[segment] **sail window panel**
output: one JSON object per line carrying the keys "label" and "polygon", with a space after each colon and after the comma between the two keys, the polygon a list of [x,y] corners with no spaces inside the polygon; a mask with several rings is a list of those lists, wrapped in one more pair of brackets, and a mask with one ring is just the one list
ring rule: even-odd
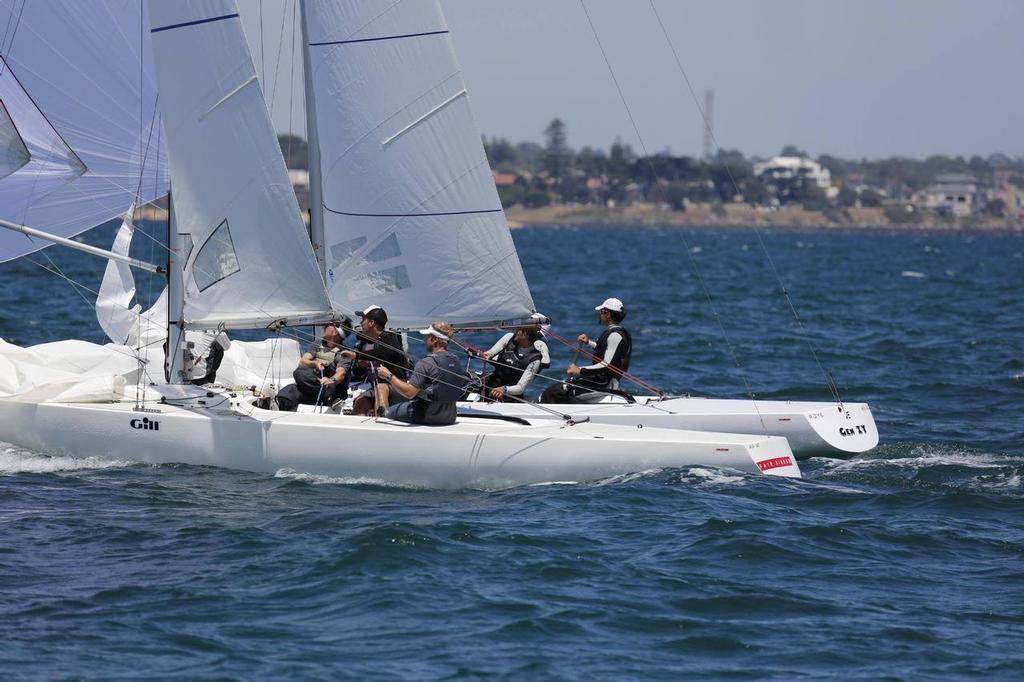
{"label": "sail window panel", "polygon": [[332,259],[332,269],[338,269],[343,265],[368,264],[377,263],[401,256],[402,252],[396,233],[391,233],[367,253],[361,256],[355,264],[349,263],[353,256],[361,250],[368,242],[367,237],[359,237],[341,242],[330,247]]}
{"label": "sail window panel", "polygon": [[352,255],[366,244],[366,237],[357,237],[354,239],[347,239],[331,246],[331,268],[337,268],[344,264]]}
{"label": "sail window panel", "polygon": [[392,233],[369,252],[363,259],[365,263],[375,263],[398,257],[402,254],[398,241],[397,234]]}
{"label": "sail window panel", "polygon": [[361,275],[349,281],[349,297],[354,300],[370,298],[376,295],[382,295],[410,288],[412,284],[406,265],[402,265]]}
{"label": "sail window panel", "polygon": [[227,220],[225,219],[217,227],[199,250],[192,265],[192,272],[193,278],[200,292],[204,291],[215,284],[240,271],[240,267]]}

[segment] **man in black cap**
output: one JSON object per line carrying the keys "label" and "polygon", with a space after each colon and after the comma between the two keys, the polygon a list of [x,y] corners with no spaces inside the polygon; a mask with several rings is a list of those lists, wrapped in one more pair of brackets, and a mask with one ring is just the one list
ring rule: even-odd
{"label": "man in black cap", "polygon": [[[373,305],[356,313],[361,319],[358,343],[354,351],[345,350],[341,354],[354,361],[353,372],[353,381],[376,379],[376,367],[383,366],[392,374],[403,380],[408,376],[408,359],[402,348],[401,338],[394,332],[384,331],[388,318],[385,310],[379,306]],[[406,399],[400,393],[393,391],[387,383],[378,383],[375,390],[367,390],[357,397],[353,404],[353,414],[373,415],[375,406],[377,411],[382,414],[387,407]]]}

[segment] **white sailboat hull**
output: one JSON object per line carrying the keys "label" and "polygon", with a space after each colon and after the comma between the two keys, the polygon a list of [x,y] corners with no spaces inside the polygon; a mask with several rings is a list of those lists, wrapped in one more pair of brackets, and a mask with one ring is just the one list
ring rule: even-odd
{"label": "white sailboat hull", "polygon": [[217,395],[200,406],[201,394],[182,405],[159,405],[154,411],[135,412],[131,403],[81,404],[32,403],[0,398],[0,440],[50,454],[163,463],[209,465],[271,473],[286,469],[312,474],[435,488],[494,488],[562,481],[586,482],[658,468],[706,465],[777,476],[800,477],[799,467],[785,438],[617,426],[588,423],[569,426],[543,420],[532,426],[491,419],[463,418],[452,426],[430,427],[333,414],[287,413],[257,410],[242,399]]}
{"label": "white sailboat hull", "polygon": [[[654,398],[638,398],[635,404],[620,401],[586,405],[549,405],[553,410],[578,418],[589,417],[594,423],[714,432],[778,436],[787,438],[798,460],[815,456],[849,456],[870,450],[879,443],[879,435],[869,406],[865,403],[844,403],[841,407],[835,403],[685,398],[662,400]],[[492,403],[468,402],[460,403],[459,414],[494,414],[525,417],[532,419],[558,419],[557,415],[541,411],[537,407],[518,403]]]}

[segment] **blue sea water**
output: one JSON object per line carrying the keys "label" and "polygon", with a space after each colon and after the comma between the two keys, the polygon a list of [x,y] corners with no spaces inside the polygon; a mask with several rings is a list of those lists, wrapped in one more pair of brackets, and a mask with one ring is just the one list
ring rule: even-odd
{"label": "blue sea water", "polygon": [[[597,330],[592,308],[609,295],[625,300],[636,342],[633,370],[660,388],[700,395],[828,400],[827,375],[833,375],[845,400],[870,402],[883,439],[876,451],[848,460],[817,458],[803,463],[804,480],[780,480],[707,467],[661,470],[596,482],[487,491],[414,490],[286,472],[271,476],[222,469],[52,457],[0,444],[0,665],[5,679],[235,678],[446,679],[1020,679],[1024,663],[1024,240],[1020,235],[908,233],[778,232],[763,234],[769,262],[754,232],[529,228],[514,234],[537,304],[564,337]],[[65,282],[25,260],[0,266],[0,336],[23,345],[73,337],[102,341],[90,304]],[[102,270],[92,258],[50,250],[65,274],[96,289]],[[89,235],[93,243],[110,243],[110,228]],[[142,298],[155,296],[157,287],[141,283]],[[794,303],[800,325],[781,291],[783,285]],[[561,348],[555,368],[572,358]],[[151,250],[137,239],[138,256]]]}

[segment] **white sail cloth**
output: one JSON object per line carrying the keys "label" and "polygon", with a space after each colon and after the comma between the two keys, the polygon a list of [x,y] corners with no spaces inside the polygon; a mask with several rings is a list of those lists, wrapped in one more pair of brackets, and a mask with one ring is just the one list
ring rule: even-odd
{"label": "white sail cloth", "polygon": [[178,0],[174,2],[150,2],[151,37],[161,95],[159,104],[163,115],[173,190],[173,210],[177,232],[185,237],[185,319],[188,327],[202,329],[259,327],[281,320],[294,325],[305,319],[330,319],[330,305],[259,85],[234,2],[227,0]]}
{"label": "white sail cloth", "polygon": [[[0,19],[5,19],[11,31],[5,33],[4,62],[0,67],[0,94],[31,155],[28,163],[0,181],[0,217],[68,238],[120,215],[137,198],[144,203],[166,193],[167,177],[161,142],[149,42],[144,3],[119,0],[48,0],[44,1],[0,0]],[[22,234],[0,231],[0,263],[50,245]]]}
{"label": "white sail cloth", "polygon": [[[96,302],[97,319],[101,327],[113,343],[122,344],[126,342],[133,330],[138,327],[141,308],[139,304],[131,305],[137,289],[130,266],[122,262],[109,260],[101,283]],[[111,249],[115,253],[127,256],[135,229],[130,217],[134,211],[134,204],[127,212]]]}
{"label": "white sail cloth", "polygon": [[2,99],[0,99],[0,180],[7,177],[27,164],[31,157],[25,142],[18,131]]}
{"label": "white sail cloth", "polygon": [[[13,69],[0,57],[0,102],[3,106],[4,126],[9,122],[14,137],[6,157],[18,165],[0,179],[0,207],[14,215],[36,203],[86,172],[84,164],[68,146],[37,107],[16,77]],[[21,164],[19,145],[24,149],[25,160]]]}
{"label": "white sail cloth", "polygon": [[137,361],[128,350],[109,346],[101,346],[83,341],[62,341],[23,348],[0,340],[0,397],[30,402],[102,402],[121,399],[127,378],[133,380],[138,368]]}
{"label": "white sail cloth", "polygon": [[458,324],[529,316],[534,307],[496,191],[438,1],[397,2],[390,0],[309,0],[302,3],[307,41],[307,105],[315,108],[312,137],[318,139],[323,206],[324,238],[329,290],[335,309],[348,313],[375,302],[387,309],[391,326],[398,328],[424,327],[436,318]]}

